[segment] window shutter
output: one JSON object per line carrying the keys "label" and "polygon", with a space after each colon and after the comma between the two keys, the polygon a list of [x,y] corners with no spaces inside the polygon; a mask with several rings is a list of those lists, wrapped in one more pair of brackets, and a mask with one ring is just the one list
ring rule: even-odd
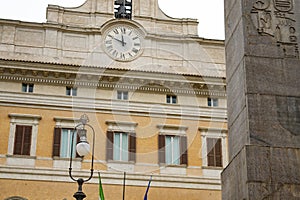
{"label": "window shutter", "polygon": [[31,140],[31,136],[32,128],[31,126],[27,126],[17,125],[16,128],[15,137],[14,150],[14,154],[17,155],[30,155]]}
{"label": "window shutter", "polygon": [[61,136],[61,128],[55,128],[54,131],[53,147],[53,151],[52,155],[53,157],[56,156],[60,156],[60,152]]}
{"label": "window shutter", "polygon": [[159,163],[165,163],[165,136],[163,135],[159,135],[158,138],[158,147],[159,149],[158,148]]}
{"label": "window shutter", "polygon": [[216,162],[216,166],[218,167],[222,167],[222,148],[221,139],[218,139],[216,142],[215,149],[215,153],[216,159],[215,157]]}
{"label": "window shutter", "polygon": [[14,155],[21,155],[22,151],[21,148],[22,150],[22,140],[23,130],[23,126],[21,126],[17,125],[16,128],[15,136],[14,147]]}
{"label": "window shutter", "polygon": [[113,160],[113,149],[114,137],[114,133],[112,131],[108,131],[107,133],[106,152],[106,160]]}
{"label": "window shutter", "polygon": [[22,155],[30,155],[31,142],[32,128],[31,126],[24,126],[24,130],[23,149]]}
{"label": "window shutter", "polygon": [[134,161],[135,163],[136,159],[136,134],[134,133],[130,133],[129,136],[129,161]]}
{"label": "window shutter", "polygon": [[208,166],[222,167],[222,141],[219,137],[219,139],[210,138],[207,138],[207,152],[208,152],[207,156]]}
{"label": "window shutter", "polygon": [[180,156],[181,154],[180,160],[180,164],[184,164],[187,165],[188,163],[188,156],[187,141],[187,137],[183,136],[184,137],[180,137],[180,149],[181,153]]}
{"label": "window shutter", "polygon": [[207,160],[208,166],[215,166],[214,150],[214,139],[210,138],[207,138]]}

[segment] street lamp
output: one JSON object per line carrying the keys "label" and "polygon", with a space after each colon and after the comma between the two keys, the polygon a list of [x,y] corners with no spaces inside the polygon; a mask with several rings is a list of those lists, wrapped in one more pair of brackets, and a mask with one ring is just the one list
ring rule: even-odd
{"label": "street lamp", "polygon": [[[80,119],[80,123],[74,128],[74,131],[72,135],[71,148],[70,162],[69,173],[70,178],[74,181],[78,183],[78,191],[72,196],[77,200],[83,200],[86,196],[84,192],[82,190],[82,186],[84,182],[87,182],[92,178],[94,169],[93,170],[94,156],[94,152],[95,136],[95,132],[92,126],[88,124],[89,120],[87,115],[85,114],[83,115],[82,115]],[[85,128],[85,126],[91,127],[93,134],[92,159],[91,164],[90,174],[89,178],[85,180],[82,178],[75,179],[72,175],[72,167],[73,147],[74,135],[78,135],[80,139],[76,146],[76,150],[80,157],[81,156],[86,156],[90,151],[90,145],[87,141],[87,131]]]}

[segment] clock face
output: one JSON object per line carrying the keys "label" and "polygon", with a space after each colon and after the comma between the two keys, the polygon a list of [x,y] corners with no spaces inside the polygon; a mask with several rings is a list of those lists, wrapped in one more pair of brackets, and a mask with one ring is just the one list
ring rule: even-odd
{"label": "clock face", "polygon": [[124,25],[120,25],[118,26],[114,26],[106,32],[105,36],[104,37],[104,48],[105,50],[113,59],[121,61],[129,61],[134,59],[139,55],[141,54],[142,48],[141,37],[138,31],[134,28],[130,26]]}

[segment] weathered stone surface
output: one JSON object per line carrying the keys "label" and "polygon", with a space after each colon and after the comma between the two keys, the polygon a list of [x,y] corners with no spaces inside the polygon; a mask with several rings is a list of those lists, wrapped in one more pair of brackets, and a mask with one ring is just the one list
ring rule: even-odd
{"label": "weathered stone surface", "polygon": [[223,172],[222,175],[222,181],[223,189],[222,193],[223,199],[238,200],[244,199],[251,200],[293,200],[300,199],[300,172],[299,168],[300,164],[300,148],[276,148],[251,145],[249,146],[245,146],[237,155]]}
{"label": "weathered stone surface", "polygon": [[228,111],[229,143],[229,165],[222,174],[223,200],[281,200],[300,199],[300,119],[300,56],[299,52],[300,40],[300,1],[292,0],[225,0],[226,48],[226,56]]}

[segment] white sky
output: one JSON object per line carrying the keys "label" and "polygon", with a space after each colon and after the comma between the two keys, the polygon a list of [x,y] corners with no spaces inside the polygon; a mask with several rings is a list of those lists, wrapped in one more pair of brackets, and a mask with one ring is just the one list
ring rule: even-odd
{"label": "white sky", "polygon": [[[168,15],[172,17],[187,18],[194,18],[198,19],[199,23],[199,36],[201,37],[213,39],[224,39],[224,0],[159,0],[159,4],[161,9]],[[86,1],[84,0],[0,0],[0,18],[36,22],[46,22],[46,8],[48,4],[51,4],[69,7],[75,7],[80,5]]]}

